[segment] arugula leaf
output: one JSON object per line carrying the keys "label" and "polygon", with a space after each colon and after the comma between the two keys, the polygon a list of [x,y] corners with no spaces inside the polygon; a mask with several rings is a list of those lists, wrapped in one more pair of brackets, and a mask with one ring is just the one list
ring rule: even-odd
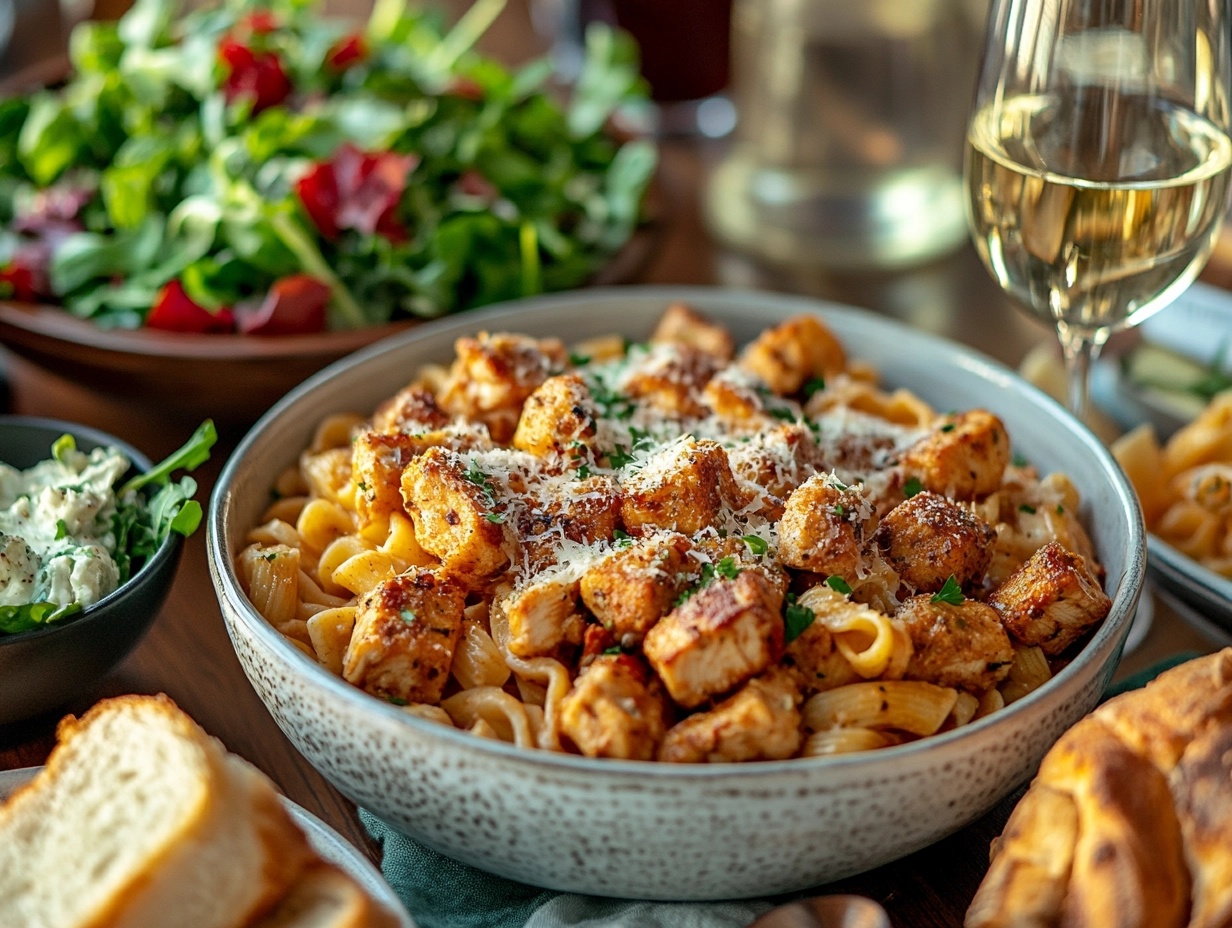
{"label": "arugula leaf", "polygon": [[952,574],[945,582],[941,589],[932,595],[930,599],[930,603],[947,603],[953,605],[961,605],[965,600],[961,588]]}
{"label": "arugula leaf", "polygon": [[166,484],[172,472],[179,469],[192,470],[209,460],[210,451],[217,439],[217,432],[212,420],[208,419],[201,423],[186,443],[150,470],[131,479],[120,489],[118,495],[122,496],[139,488],[153,483]]}
{"label": "arugula leaf", "polygon": [[17,140],[17,154],[25,171],[35,183],[47,187],[78,159],[84,147],[84,140],[80,125],[69,106],[48,92],[34,96],[30,101],[29,109]]}
{"label": "arugula leaf", "polygon": [[593,23],[587,27],[585,36],[586,56],[568,113],[568,128],[576,139],[597,133],[621,103],[643,83],[640,73],[640,58],[635,40],[627,33],[609,28],[597,23]]}
{"label": "arugula leaf", "polygon": [[62,606],[53,602],[38,602],[20,605],[10,605],[0,606],[0,633],[15,634],[32,630],[64,619],[81,611],[82,607],[78,603]]}

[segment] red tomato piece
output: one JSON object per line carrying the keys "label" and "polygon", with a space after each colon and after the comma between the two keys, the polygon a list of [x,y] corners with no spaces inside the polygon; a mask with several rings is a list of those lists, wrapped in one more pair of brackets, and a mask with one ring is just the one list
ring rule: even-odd
{"label": "red tomato piece", "polygon": [[240,332],[256,335],[282,335],[305,334],[324,331],[326,327],[326,310],[331,293],[327,285],[312,276],[300,274],[281,278],[274,283],[260,305],[248,309],[237,308],[237,324]]}
{"label": "red tomato piece", "polygon": [[335,238],[342,229],[352,229],[368,235],[379,234],[395,242],[405,241],[408,235],[395,211],[407,184],[408,177],[418,163],[415,155],[400,155],[389,152],[366,154],[348,142],[340,147],[331,161],[315,164],[297,183],[297,192],[314,224],[326,238]]}
{"label": "red tomato piece", "polygon": [[369,53],[366,41],[361,34],[355,33],[342,38],[330,49],[325,58],[326,65],[333,70],[340,72],[366,59]]}
{"label": "red tomato piece", "polygon": [[38,288],[35,281],[35,273],[29,268],[15,261],[0,270],[0,295],[20,302],[35,302],[38,298]]}
{"label": "red tomato piece", "polygon": [[271,51],[256,52],[248,46],[230,37],[224,37],[219,44],[219,56],[228,70],[222,89],[229,103],[239,99],[251,99],[253,114],[283,102],[292,93],[292,85],[277,54]]}
{"label": "red tomato piece", "polygon": [[221,308],[216,312],[211,312],[193,301],[187,294],[178,280],[172,280],[160,292],[146,318],[145,327],[171,331],[191,333],[229,333],[235,330],[235,316],[229,308]]}

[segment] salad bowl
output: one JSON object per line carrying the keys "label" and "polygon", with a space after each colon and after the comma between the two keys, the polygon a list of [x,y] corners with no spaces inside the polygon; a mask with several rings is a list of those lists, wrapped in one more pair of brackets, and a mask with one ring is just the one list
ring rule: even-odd
{"label": "salad bowl", "polygon": [[[154,621],[171,588],[183,548],[183,537],[173,531],[127,582],[80,613],[65,620],[13,634],[0,634],[0,726],[50,711],[73,698],[89,692],[94,683],[122,661],[134,649]],[[18,469],[28,468],[49,457],[49,449],[63,435],[72,435],[79,450],[87,451],[100,447],[116,447],[131,461],[130,473],[145,473],[153,466],[147,457],[130,445],[96,429],[57,420],[17,416],[0,416],[0,460]]]}
{"label": "salad bowl", "polygon": [[[216,486],[208,519],[209,567],[240,664],[279,726],[310,762],[344,794],[417,840],[447,855],[504,876],[559,890],[632,898],[717,899],[766,895],[816,886],[902,857],[970,823],[1030,776],[1052,741],[1096,703],[1115,670],[1144,577],[1145,547],[1141,515],[1132,490],[1106,450],[1058,404],[1003,367],[968,349],[861,311],[797,297],[704,288],[647,287],[598,290],[531,299],[424,326],[366,349],[311,378],[268,411],[239,445]],[[985,407],[1003,419],[1016,449],[1041,468],[1070,474],[1082,496],[1082,515],[1106,572],[1112,612],[1078,655],[1046,684],[1006,708],[958,729],[909,743],[857,754],[737,764],[676,764],[595,759],[519,748],[423,720],[348,684],[286,641],[247,601],[234,565],[248,531],[259,522],[275,480],[309,442],[316,423],[332,413],[370,411],[421,366],[450,358],[454,339],[481,329],[581,340],[610,333],[644,340],[667,305],[681,300],[726,326],[740,343],[797,313],[820,313],[851,355],[876,365],[888,387],[908,387],[937,408]]]}

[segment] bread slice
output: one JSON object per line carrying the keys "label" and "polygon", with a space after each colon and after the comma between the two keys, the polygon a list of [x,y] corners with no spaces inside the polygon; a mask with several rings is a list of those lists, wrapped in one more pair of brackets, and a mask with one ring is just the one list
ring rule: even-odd
{"label": "bread slice", "polygon": [[313,856],[306,840],[280,802],[269,781],[208,736],[168,698],[127,696],[100,702],[79,720],[70,716],[59,725],[57,745],[42,772],[0,809],[0,925],[12,928],[239,928],[273,907]]}
{"label": "bread slice", "polygon": [[306,869],[288,894],[271,914],[253,924],[250,928],[397,928],[398,921],[370,898],[366,891],[347,874],[333,865],[321,862]]}

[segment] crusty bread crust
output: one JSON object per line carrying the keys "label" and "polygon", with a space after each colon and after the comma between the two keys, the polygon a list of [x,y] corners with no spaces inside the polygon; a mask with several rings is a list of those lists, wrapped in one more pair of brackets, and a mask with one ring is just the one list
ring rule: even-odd
{"label": "crusty bread crust", "polygon": [[965,928],[1138,928],[1226,928],[1232,924],[1232,648],[1173,667],[1144,688],[1112,699],[1066,733],[1044,759],[1040,771],[994,846],[990,868],[967,913]]}

